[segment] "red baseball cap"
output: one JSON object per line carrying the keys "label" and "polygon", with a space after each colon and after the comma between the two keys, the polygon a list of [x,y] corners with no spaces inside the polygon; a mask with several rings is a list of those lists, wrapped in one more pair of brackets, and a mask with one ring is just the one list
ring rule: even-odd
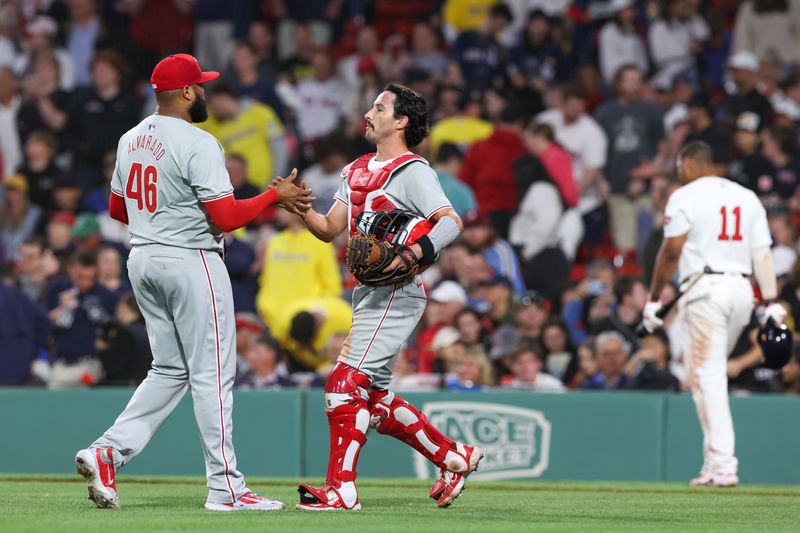
{"label": "red baseball cap", "polygon": [[204,83],[215,79],[219,77],[219,72],[213,71],[203,72],[196,58],[188,54],[175,54],[167,57],[160,61],[155,67],[151,76],[151,84],[154,90],[158,92],[173,90],[192,85]]}
{"label": "red baseball cap", "polygon": [[61,223],[67,225],[71,227],[75,225],[76,219],[76,215],[70,212],[66,211],[59,211],[54,213],[51,217],[50,222],[57,223]]}

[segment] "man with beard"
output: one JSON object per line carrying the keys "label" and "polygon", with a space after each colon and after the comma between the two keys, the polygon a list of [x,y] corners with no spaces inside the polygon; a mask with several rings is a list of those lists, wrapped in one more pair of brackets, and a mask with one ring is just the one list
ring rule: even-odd
{"label": "man with beard", "polygon": [[296,170],[287,179],[277,178],[269,190],[250,199],[236,200],[225,165],[223,150],[215,138],[191,124],[208,119],[203,84],[220,76],[217,72],[203,72],[194,57],[180,53],[161,60],[150,77],[159,104],[155,112],[120,138],[109,200],[109,215],[129,226],[133,248],[128,261],[128,270],[137,302],[144,317],[153,354],[152,368],[112,427],[86,449],[80,450],[75,459],[78,472],[87,480],[90,499],[100,508],[119,508],[114,471],[138,455],[190,387],[204,452],[209,492],[204,508],[216,511],[260,510],[282,509],[284,504],[256,495],[247,488],[243,475],[238,471],[232,440],[232,390],[236,366],[234,307],[230,280],[222,258],[223,234],[248,224],[266,208],[276,203],[297,213],[307,210],[313,199],[304,184],[301,189],[292,184]]}

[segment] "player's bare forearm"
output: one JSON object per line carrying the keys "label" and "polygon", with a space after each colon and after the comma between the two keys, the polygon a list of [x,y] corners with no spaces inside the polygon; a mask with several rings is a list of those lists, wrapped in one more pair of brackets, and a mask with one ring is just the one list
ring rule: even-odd
{"label": "player's bare forearm", "polygon": [[324,242],[331,242],[346,229],[348,220],[348,211],[346,205],[336,200],[333,205],[326,215],[321,214],[310,208],[302,217],[302,220],[313,235]]}
{"label": "player's bare forearm", "polygon": [[650,293],[653,298],[658,298],[664,288],[672,278],[677,267],[686,238],[686,234],[679,237],[667,238],[663,241],[658,253],[651,283]]}
{"label": "player's bare forearm", "polygon": [[758,328],[753,328],[750,332],[748,336],[752,347],[745,353],[733,358],[729,359],[727,363],[727,372],[728,378],[737,378],[743,371],[756,366],[763,360],[763,352],[758,341],[758,336],[759,332]]}

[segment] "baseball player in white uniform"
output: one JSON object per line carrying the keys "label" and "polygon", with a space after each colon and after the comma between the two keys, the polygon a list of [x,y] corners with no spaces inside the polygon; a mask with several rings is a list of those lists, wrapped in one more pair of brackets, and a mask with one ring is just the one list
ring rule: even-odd
{"label": "baseball player in white uniform", "polygon": [[307,189],[294,187],[290,179],[277,179],[274,187],[251,199],[237,202],[225,167],[223,149],[212,136],[191,124],[207,119],[203,83],[217,78],[219,73],[202,71],[194,56],[179,54],[164,58],[153,70],[151,81],[159,103],[156,112],[123,135],[118,144],[116,168],[111,182],[110,215],[129,226],[132,248],[127,266],[135,295],[145,320],[153,356],[152,368],[114,424],[88,448],[79,451],[75,457],[78,472],[88,481],[89,497],[100,508],[119,508],[114,472],[137,456],[190,388],[204,453],[209,491],[205,509],[219,511],[283,509],[283,503],[259,496],[248,489],[237,465],[232,439],[232,387],[235,375],[235,324],[231,285],[223,259],[223,233],[248,224],[267,207],[277,203],[299,213],[308,208],[311,198]]}
{"label": "baseball player in white uniform", "polygon": [[[441,474],[429,494],[442,507],[448,507],[462,491],[466,476],[476,469],[483,454],[478,448],[455,442],[444,435],[414,406],[388,389],[397,354],[418,323],[426,307],[426,297],[421,278],[417,275],[407,283],[384,286],[359,285],[353,293],[353,323],[339,359],[325,386],[326,412],[329,421],[330,441],[329,465],[326,482],[320,489],[301,483],[299,509],[318,511],[361,509],[355,484],[359,451],[366,442],[369,427],[405,442],[439,467]],[[340,188],[333,205],[325,216],[310,209],[303,218],[310,231],[320,239],[329,242],[348,228],[352,237],[357,231],[358,214],[402,209],[426,220],[430,229],[410,247],[420,265],[432,264],[438,252],[458,237],[462,227],[461,221],[444,194],[435,173],[423,159],[408,150],[420,143],[428,133],[428,117],[424,98],[402,85],[390,84],[377,98],[365,117],[367,123],[366,138],[377,145],[377,153],[361,157],[344,168]],[[391,271],[403,264],[399,256],[384,271]]]}
{"label": "baseball player in white uniform", "polygon": [[657,312],[663,307],[659,296],[677,268],[686,291],[678,302],[679,316],[684,322],[687,332],[683,352],[691,389],[703,434],[703,468],[690,485],[728,487],[738,485],[738,462],[734,454],[734,430],[729,406],[726,368],[728,356],[744,327],[748,324],[754,305],[754,294],[750,279],[752,274],[758,284],[763,301],[760,314],[763,323],[770,317],[782,324],[787,314],[781,305],[772,302],[777,296],[776,282],[770,249],[771,241],[765,210],[753,192],[729,180],[715,176],[712,149],[704,142],[691,142],[680,151],[676,163],[683,185],[670,196],[665,213],[664,240],[657,257],[651,288],[651,297],[644,310],[643,323],[650,332],[664,324]]}

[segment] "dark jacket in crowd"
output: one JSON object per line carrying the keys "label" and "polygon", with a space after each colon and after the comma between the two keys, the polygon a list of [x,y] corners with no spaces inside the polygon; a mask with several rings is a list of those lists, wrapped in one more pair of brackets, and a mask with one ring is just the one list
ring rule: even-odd
{"label": "dark jacket in crowd", "polygon": [[45,346],[46,339],[50,329],[49,320],[44,310],[35,304],[18,288],[0,283],[0,385],[19,385],[24,383],[29,376],[31,363]]}
{"label": "dark jacket in crowd", "polygon": [[225,255],[225,262],[231,281],[235,312],[255,312],[255,301],[258,288],[256,279],[250,270],[255,258],[255,252],[250,246],[235,238],[226,242]]}
{"label": "dark jacket in crowd", "polygon": [[637,390],[660,391],[679,391],[680,387],[679,380],[667,370],[661,368],[654,363],[650,362],[644,364],[639,372],[627,386],[631,389]]}
{"label": "dark jacket in crowd", "polygon": [[98,355],[103,365],[105,377],[101,385],[118,386],[129,386],[141,383],[151,368],[152,356],[144,320],[140,320],[127,326],[116,325],[110,329],[106,338],[109,345],[108,349],[101,351]]}
{"label": "dark jacket in crowd", "polygon": [[109,151],[115,151],[120,137],[139,122],[141,105],[127,89],[121,88],[119,93],[110,100],[103,100],[93,88],[77,94],[69,115],[67,130],[68,141],[74,150],[78,166],[96,168],[99,174],[104,154]]}
{"label": "dark jacket in crowd", "polygon": [[[69,327],[63,327],[53,324],[53,337],[56,359],[72,362],[82,357],[96,355],[95,341],[104,326],[108,325],[114,313],[117,299],[111,292],[96,283],[91,290],[78,296],[79,304],[74,313],[74,317]],[[51,282],[46,299],[48,311],[58,307],[60,294],[65,291],[72,289],[73,285],[68,278],[59,278]]]}

